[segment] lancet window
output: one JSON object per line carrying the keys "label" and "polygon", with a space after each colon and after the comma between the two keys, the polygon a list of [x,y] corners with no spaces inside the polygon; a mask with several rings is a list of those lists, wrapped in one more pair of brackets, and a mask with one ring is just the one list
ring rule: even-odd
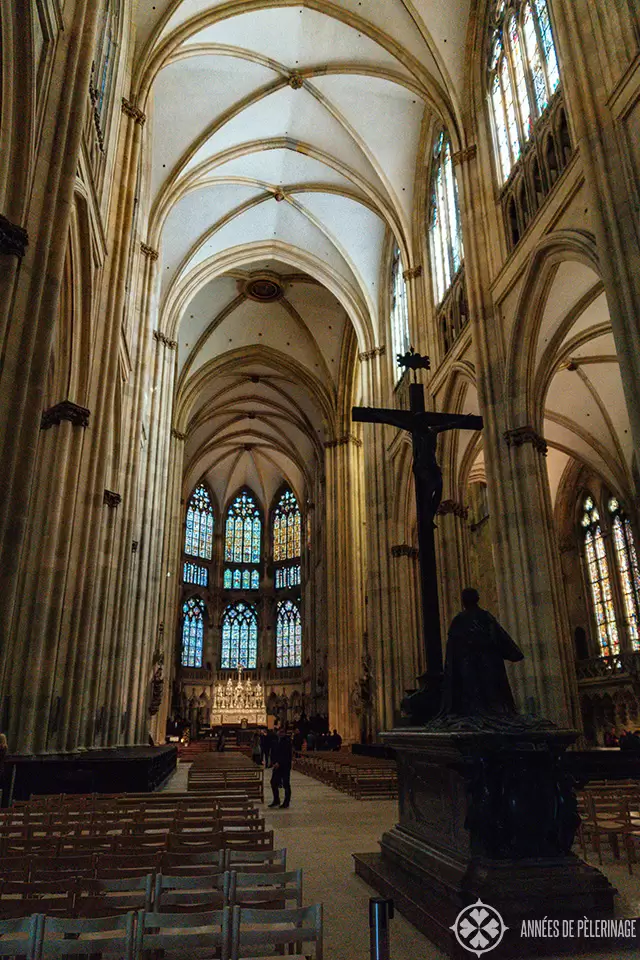
{"label": "lancet window", "polygon": [[201,668],[203,663],[204,618],[205,606],[204,601],[198,597],[191,597],[183,603],[182,646],[181,664],[186,667]]}
{"label": "lancet window", "polygon": [[208,587],[208,567],[190,562],[185,562],[183,566],[183,580],[184,584],[193,584],[204,587]]}
{"label": "lancet window", "polygon": [[105,0],[99,26],[98,39],[95,59],[93,64],[92,91],[97,115],[104,128],[103,118],[108,104],[116,64],[118,3],[114,0]]}
{"label": "lancet window", "polygon": [[186,519],[184,552],[188,555],[208,560],[212,559],[214,516],[210,496],[204,484],[199,484],[195,489],[190,498],[188,503]]}
{"label": "lancet window", "polygon": [[258,590],[260,582],[259,568],[261,552],[262,522],[259,509],[251,492],[245,489],[235,498],[229,508],[227,515],[225,535],[225,565],[223,583],[225,589],[244,590]]}
{"label": "lancet window", "polygon": [[434,296],[437,305],[441,304],[462,265],[463,257],[462,235],[458,202],[458,193],[452,158],[451,143],[445,133],[441,132],[436,139],[433,157],[433,170],[431,200],[430,233],[431,263]]}
{"label": "lancet window", "polygon": [[236,669],[240,666],[249,669],[255,669],[257,665],[257,654],[258,622],[256,609],[253,605],[240,602],[228,605],[224,612],[222,623],[222,644],[221,669]]}
{"label": "lancet window", "polygon": [[640,651],[640,573],[631,523],[625,514],[617,498],[611,497],[608,502],[608,509],[610,514],[614,549],[624,609],[624,613],[629,640],[634,651]]}
{"label": "lancet window", "polygon": [[288,599],[279,601],[277,607],[276,636],[276,664],[278,668],[297,667],[302,665],[302,630],[301,617],[299,605]]}
{"label": "lancet window", "polygon": [[488,90],[501,178],[506,181],[531,137],[538,119],[543,115],[560,83],[559,70],[547,0],[499,0],[495,5],[490,49]]}
{"label": "lancet window", "polygon": [[299,587],[301,583],[301,514],[296,497],[291,490],[285,490],[279,499],[274,512],[273,527],[273,553],[275,568],[275,589],[292,588]]}
{"label": "lancet window", "polygon": [[620,653],[619,637],[608,561],[601,526],[599,512],[592,496],[588,496],[584,499],[581,521],[583,531],[586,566],[592,601],[592,607],[600,650],[602,656],[610,656]]}
{"label": "lancet window", "polygon": [[398,371],[396,382],[402,375],[402,369],[396,366],[396,358],[398,354],[403,354],[408,351],[410,343],[407,292],[400,249],[396,246],[393,254],[391,276],[391,309],[390,314],[392,357],[394,369]]}

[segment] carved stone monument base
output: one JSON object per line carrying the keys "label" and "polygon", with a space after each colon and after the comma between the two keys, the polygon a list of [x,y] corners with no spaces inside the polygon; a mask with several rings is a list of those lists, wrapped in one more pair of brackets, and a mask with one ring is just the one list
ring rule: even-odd
{"label": "carved stone monument base", "polygon": [[[577,824],[575,800],[570,780],[564,774],[562,758],[566,749],[576,738],[576,732],[564,730],[533,730],[514,732],[429,732],[415,728],[382,734],[383,743],[396,751],[399,787],[399,823],[382,837],[380,854],[355,854],[356,872],[383,895],[393,897],[400,912],[452,957],[471,955],[457,945],[450,927],[461,909],[479,899],[498,910],[509,929],[492,957],[514,957],[541,952],[539,942],[519,938],[523,919],[611,918],[615,891],[603,874],[570,853]],[[547,951],[562,953],[562,943],[547,941]],[[568,950],[581,950],[574,940],[566,945]]]}

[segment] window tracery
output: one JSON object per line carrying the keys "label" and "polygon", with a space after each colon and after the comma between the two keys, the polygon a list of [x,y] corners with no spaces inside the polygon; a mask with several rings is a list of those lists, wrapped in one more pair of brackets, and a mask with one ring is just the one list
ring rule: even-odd
{"label": "window tracery", "polygon": [[276,589],[299,587],[301,582],[301,514],[297,500],[291,490],[285,490],[279,499],[274,512],[273,529],[273,555],[276,566],[275,575],[275,585]]}
{"label": "window tracery", "polygon": [[203,663],[204,617],[205,605],[203,600],[198,597],[191,597],[183,603],[182,649],[181,660],[182,666],[196,668],[201,668]]}
{"label": "window tracery", "polygon": [[396,384],[402,375],[402,369],[394,366],[397,355],[407,353],[410,345],[407,291],[400,249],[396,246],[393,254],[391,274],[391,308],[390,315],[392,354],[394,367],[398,372],[396,378]]}
{"label": "window tracery", "polygon": [[225,566],[223,578],[224,589],[247,590],[258,590],[260,578],[258,567],[261,555],[262,520],[255,500],[250,491],[244,490],[234,499],[227,512],[225,536]]}
{"label": "window tracery", "polygon": [[302,626],[299,606],[290,599],[278,601],[276,628],[276,666],[279,668],[298,667],[302,665]]}
{"label": "window tracery", "polygon": [[608,502],[608,508],[611,518],[614,548],[624,607],[624,612],[629,640],[634,651],[640,651],[640,624],[639,620],[640,606],[640,572],[632,529],[630,521],[624,512],[617,498],[611,497]]}
{"label": "window tracery", "polygon": [[491,29],[488,65],[488,101],[494,135],[496,158],[500,181],[505,185],[502,202],[509,248],[517,245],[541,203],[569,161],[572,151],[560,88],[560,76],[547,0],[500,0],[495,5]]}
{"label": "window tracery", "polygon": [[620,645],[609,568],[600,521],[600,515],[592,496],[587,496],[583,502],[583,511],[581,522],[583,530],[586,565],[592,600],[592,606],[600,649],[602,656],[611,656],[620,653]]}
{"label": "window tracery", "polygon": [[185,541],[184,550],[185,554],[207,560],[211,560],[212,556],[214,516],[209,494],[204,484],[199,484],[195,489],[189,499],[187,510],[185,530]]}
{"label": "window tracery", "polygon": [[257,613],[254,606],[241,601],[228,605],[224,612],[222,623],[221,669],[236,669],[240,666],[249,669],[255,669],[257,665],[257,649],[258,627]]}

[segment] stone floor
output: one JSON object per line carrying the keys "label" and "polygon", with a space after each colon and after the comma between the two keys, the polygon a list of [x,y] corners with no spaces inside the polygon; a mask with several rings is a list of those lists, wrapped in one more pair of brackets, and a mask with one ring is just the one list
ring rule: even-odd
{"label": "stone floor", "polygon": [[[357,801],[299,773],[292,772],[292,806],[286,810],[264,810],[268,825],[274,829],[276,848],[287,847],[287,864],[292,869],[303,867],[305,903],[323,902],[324,906],[325,960],[367,960],[369,956],[368,899],[375,893],[354,874],[351,853],[356,852],[377,851],[380,835],[397,821],[397,801]],[[391,960],[444,960],[445,955],[398,915],[391,923]],[[602,868],[619,892],[618,911],[621,916],[640,917],[640,865],[630,878],[626,867],[606,862]],[[186,790],[188,765],[180,764],[177,772],[165,789]],[[614,960],[613,956],[603,953],[581,956],[581,960]],[[624,951],[624,960],[640,960],[640,951]],[[265,801],[269,802],[268,781],[265,781]],[[563,960],[570,960],[565,953]]]}

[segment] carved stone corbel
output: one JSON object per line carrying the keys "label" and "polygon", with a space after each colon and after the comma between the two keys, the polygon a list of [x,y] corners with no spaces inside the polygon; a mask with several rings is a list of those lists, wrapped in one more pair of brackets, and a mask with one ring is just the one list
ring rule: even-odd
{"label": "carved stone corbel", "polygon": [[103,496],[103,503],[108,506],[113,508],[118,506],[122,501],[121,495],[113,491],[105,490]]}
{"label": "carved stone corbel", "polygon": [[176,439],[180,441],[186,441],[187,435],[181,432],[174,428],[171,429],[171,435]]}
{"label": "carved stone corbel", "polygon": [[76,426],[88,427],[90,412],[88,409],[67,400],[58,403],[43,412],[41,419],[41,429],[45,430],[64,421],[67,421]]}
{"label": "carved stone corbel", "polygon": [[449,499],[447,500],[443,500],[439,505],[436,515],[443,515],[452,514],[461,519],[466,519],[468,514],[468,507],[465,507],[462,503]]}
{"label": "carved stone corbel", "polygon": [[390,551],[393,558],[407,557],[411,559],[417,559],[419,553],[418,548],[407,544],[393,545]]}
{"label": "carved stone corbel", "polygon": [[122,100],[122,105],[121,109],[124,114],[132,119],[142,127],[146,121],[146,116],[143,111],[132,102],[123,97]]}
{"label": "carved stone corbel", "polygon": [[458,165],[464,162],[474,159],[477,154],[477,146],[474,144],[457,152],[452,155],[452,161],[454,165]]}
{"label": "carved stone corbel", "polygon": [[22,258],[25,254],[29,242],[27,230],[13,223],[0,214],[0,253],[15,256]]}
{"label": "carved stone corbel", "polygon": [[148,258],[152,262],[158,261],[159,256],[159,252],[150,246],[142,242],[140,244],[140,249],[143,255]]}
{"label": "carved stone corbel", "polygon": [[365,362],[381,356],[385,355],[386,351],[386,345],[381,345],[380,347],[376,347],[369,351],[359,353],[358,358],[360,362]]}
{"label": "carved stone corbel", "polygon": [[531,443],[536,450],[544,456],[546,456],[548,448],[546,441],[534,429],[531,424],[505,431],[503,435],[508,447],[514,446],[519,447],[526,443]]}
{"label": "carved stone corbel", "polygon": [[403,277],[405,281],[409,281],[413,280],[422,276],[422,265],[418,264],[413,268],[408,269],[403,272]]}

